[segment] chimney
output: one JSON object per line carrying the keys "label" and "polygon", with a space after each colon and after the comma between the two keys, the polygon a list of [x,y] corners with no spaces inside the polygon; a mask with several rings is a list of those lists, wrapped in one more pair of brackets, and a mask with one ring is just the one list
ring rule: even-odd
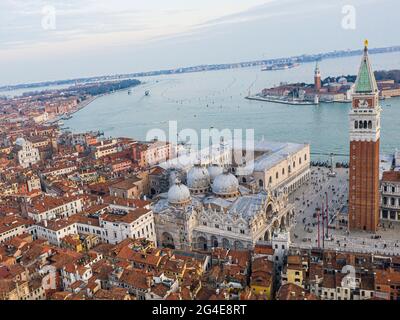
{"label": "chimney", "polygon": [[146,279],[146,283],[149,288],[153,285],[152,284],[153,280],[151,276],[147,276]]}
{"label": "chimney", "polygon": [[47,220],[44,220],[43,222],[45,227],[47,228],[48,225]]}

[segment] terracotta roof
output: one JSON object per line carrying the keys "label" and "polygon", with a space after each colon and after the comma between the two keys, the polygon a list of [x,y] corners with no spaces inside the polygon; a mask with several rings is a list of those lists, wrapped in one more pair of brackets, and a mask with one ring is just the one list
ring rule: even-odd
{"label": "terracotta roof", "polygon": [[400,182],[400,171],[385,171],[384,173],[383,171],[382,180],[383,182],[387,181],[388,182]]}
{"label": "terracotta roof", "polygon": [[134,288],[145,290],[149,289],[149,286],[146,280],[148,276],[152,276],[150,274],[139,269],[137,269],[129,270],[125,269],[122,274],[119,280],[123,283],[127,284],[133,287]]}
{"label": "terracotta roof", "polygon": [[137,208],[139,209],[129,210],[127,214],[123,215],[113,214],[105,214],[100,218],[105,221],[111,222],[132,223],[139,219],[144,215],[150,212],[152,210],[141,208]]}
{"label": "terracotta roof", "polygon": [[301,287],[297,285],[290,283],[288,284],[282,285],[279,289],[277,295],[277,300],[318,300],[318,298],[313,294],[307,292]]}

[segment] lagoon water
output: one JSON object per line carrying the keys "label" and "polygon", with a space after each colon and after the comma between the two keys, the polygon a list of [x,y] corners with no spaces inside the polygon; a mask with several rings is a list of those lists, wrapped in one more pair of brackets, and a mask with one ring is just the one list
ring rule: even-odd
{"label": "lagoon water", "polygon": [[[168,137],[168,121],[178,121],[178,129],[191,128],[198,130],[213,127],[221,130],[225,128],[234,129],[254,129],[256,138],[277,141],[306,142],[311,144],[312,153],[348,153],[348,112],[351,104],[338,103],[315,106],[294,106],[267,102],[251,101],[244,99],[248,92],[255,93],[266,87],[276,85],[282,82],[312,82],[315,65],[311,62],[290,70],[274,71],[261,71],[259,67],[163,76],[143,78],[144,84],[132,89],[132,94],[128,95],[126,91],[119,92],[99,98],[85,108],[74,114],[72,119],[63,122],[73,132],[93,130],[103,130],[106,136],[124,136],[144,140],[148,131],[155,128],[165,129]],[[383,110],[382,115],[381,152],[390,153],[400,146],[400,98],[393,98],[381,102]],[[337,58],[320,62],[321,77],[357,74],[360,57]],[[400,53],[370,55],[374,70],[400,69]],[[150,90],[150,96],[144,96],[145,90]]]}

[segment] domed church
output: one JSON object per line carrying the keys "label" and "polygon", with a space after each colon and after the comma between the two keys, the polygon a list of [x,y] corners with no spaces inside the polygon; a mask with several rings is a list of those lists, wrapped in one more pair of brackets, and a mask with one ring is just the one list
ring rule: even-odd
{"label": "domed church", "polygon": [[289,204],[287,197],[284,192],[277,191],[271,192],[255,187],[256,183],[240,184],[236,176],[227,169],[216,165],[211,165],[207,167],[197,164],[188,170],[185,185],[179,179],[175,179],[169,189],[168,193],[160,194],[153,207],[158,246],[180,249],[193,249],[208,250],[214,247],[220,247],[236,249],[243,249],[252,248],[259,241],[270,241],[273,234],[289,227],[294,214],[293,205]]}

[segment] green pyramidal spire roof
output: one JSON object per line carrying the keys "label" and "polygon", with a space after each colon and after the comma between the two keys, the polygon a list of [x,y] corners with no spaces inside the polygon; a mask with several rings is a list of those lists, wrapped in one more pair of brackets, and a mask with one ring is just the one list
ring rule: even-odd
{"label": "green pyramidal spire roof", "polygon": [[374,74],[371,67],[368,56],[368,52],[367,47],[365,47],[363,56],[359,71],[356,82],[355,88],[355,92],[358,93],[373,93],[377,90],[377,86]]}

